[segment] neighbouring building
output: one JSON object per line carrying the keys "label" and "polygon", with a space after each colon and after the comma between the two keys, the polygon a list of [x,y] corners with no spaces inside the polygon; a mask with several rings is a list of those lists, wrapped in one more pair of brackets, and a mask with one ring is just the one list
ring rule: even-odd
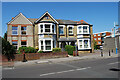
{"label": "neighbouring building", "polygon": [[20,47],[26,46],[30,46],[38,49],[44,51],[52,51],[52,48],[61,48],[63,52],[65,49],[65,45],[70,45],[77,46],[78,51],[81,52],[93,52],[94,48],[93,47],[93,35],[92,26],[94,25],[89,24],[83,20],[78,21],[66,20],[56,19],[47,12],[45,12],[40,18],[36,19],[31,18],[27,18],[21,13],[20,13],[15,17],[12,18],[7,24],[7,37],[8,41],[16,47],[17,50]]}
{"label": "neighbouring building", "polygon": [[104,37],[112,35],[111,34],[111,32],[105,31],[104,32],[96,33],[93,34],[93,40],[95,40],[97,44],[98,49],[100,49],[100,47],[103,47],[104,41]]}
{"label": "neighbouring building", "polygon": [[109,49],[111,52],[113,50],[114,53],[120,53],[120,28],[117,28],[117,30],[116,28],[114,32],[114,28],[113,30],[112,28],[111,35],[105,37],[104,41],[103,50],[103,51],[107,51],[108,53]]}

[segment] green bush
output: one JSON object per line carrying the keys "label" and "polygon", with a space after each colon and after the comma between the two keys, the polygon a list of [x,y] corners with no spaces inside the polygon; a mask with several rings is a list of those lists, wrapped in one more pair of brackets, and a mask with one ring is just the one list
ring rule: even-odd
{"label": "green bush", "polygon": [[65,51],[67,51],[69,55],[73,55],[73,51],[75,51],[75,46],[67,45],[65,47]]}
{"label": "green bush", "polygon": [[61,48],[54,48],[53,47],[52,52],[61,52]]}
{"label": "green bush", "polygon": [[40,50],[39,52],[38,50],[38,53],[42,53],[44,52]]}
{"label": "green bush", "polygon": [[32,47],[19,47],[18,53],[19,51],[21,54],[21,50],[24,50],[26,54],[27,53],[36,53],[36,49]]}

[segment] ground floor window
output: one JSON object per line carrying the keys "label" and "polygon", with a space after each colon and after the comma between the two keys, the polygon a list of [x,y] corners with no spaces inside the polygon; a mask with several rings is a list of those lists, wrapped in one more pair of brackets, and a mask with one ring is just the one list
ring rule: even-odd
{"label": "ground floor window", "polygon": [[39,50],[46,51],[52,51],[53,45],[53,40],[51,39],[42,39],[44,40],[40,40],[39,45]]}
{"label": "ground floor window", "polygon": [[16,48],[14,49],[17,49],[18,42],[16,41],[12,41],[12,45]]}
{"label": "ground floor window", "polygon": [[21,41],[21,47],[26,47],[27,45],[27,41]]}
{"label": "ground floor window", "polygon": [[90,49],[90,39],[78,39],[78,49]]}

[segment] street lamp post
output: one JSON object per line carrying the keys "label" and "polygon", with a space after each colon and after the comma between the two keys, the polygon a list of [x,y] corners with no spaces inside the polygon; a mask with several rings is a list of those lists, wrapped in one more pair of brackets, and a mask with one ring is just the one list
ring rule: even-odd
{"label": "street lamp post", "polygon": [[115,49],[117,55],[117,44],[115,36],[115,27],[120,25],[116,25],[114,21],[114,33],[115,43],[115,47],[116,51]]}

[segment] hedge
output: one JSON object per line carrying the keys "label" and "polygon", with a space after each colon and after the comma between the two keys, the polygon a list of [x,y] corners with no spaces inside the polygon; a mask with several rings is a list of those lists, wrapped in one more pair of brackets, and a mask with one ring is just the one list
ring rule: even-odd
{"label": "hedge", "polygon": [[44,52],[40,50],[39,52],[38,50],[38,53],[42,53]]}
{"label": "hedge", "polygon": [[36,53],[36,49],[32,47],[19,47],[18,53],[19,52],[21,55],[21,50],[24,50],[26,54],[27,53]]}
{"label": "hedge", "polygon": [[54,48],[53,47],[52,52],[61,52],[61,48]]}
{"label": "hedge", "polygon": [[67,45],[65,47],[65,51],[67,51],[69,55],[73,55],[73,51],[77,50],[76,49],[76,47],[75,46]]}

